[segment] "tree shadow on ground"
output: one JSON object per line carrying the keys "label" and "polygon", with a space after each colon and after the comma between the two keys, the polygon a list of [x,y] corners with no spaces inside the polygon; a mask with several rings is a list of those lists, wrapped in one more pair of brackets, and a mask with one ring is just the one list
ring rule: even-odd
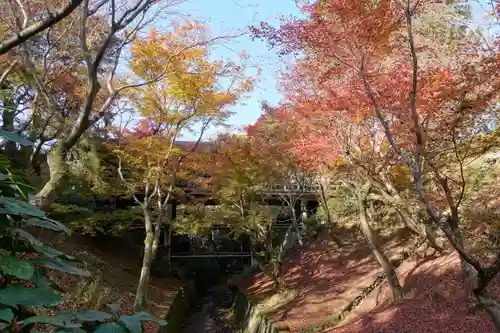
{"label": "tree shadow on ground", "polygon": [[[284,301],[275,296],[276,302],[269,302],[275,294],[271,280],[262,274],[256,276],[245,289],[253,304],[264,304],[263,311],[267,317],[280,326],[289,327],[294,332],[298,324],[300,328],[313,326],[324,322],[327,317],[337,314],[365,289],[372,283],[376,276],[381,273],[380,267],[373,257],[369,248],[364,242],[353,242],[339,248],[330,240],[323,238],[310,247],[302,250],[290,258],[285,265],[284,281],[287,289],[296,292],[295,297]],[[392,236],[383,239],[384,249],[389,256],[398,253],[401,249],[409,246],[409,237],[402,237],[403,231],[399,231]]]}
{"label": "tree shadow on ground", "polygon": [[[399,333],[403,332],[422,333],[460,333],[464,332],[473,333],[491,333],[495,332],[493,325],[484,311],[473,312],[468,308],[467,301],[469,292],[457,259],[455,255],[451,254],[434,260],[427,259],[411,267],[407,267],[404,273],[404,287],[406,295],[404,299],[392,303],[387,298],[372,310],[364,312],[332,329],[323,331],[327,333],[349,333],[353,332],[374,333]],[[493,282],[492,290],[495,294],[500,295],[500,278]]]}

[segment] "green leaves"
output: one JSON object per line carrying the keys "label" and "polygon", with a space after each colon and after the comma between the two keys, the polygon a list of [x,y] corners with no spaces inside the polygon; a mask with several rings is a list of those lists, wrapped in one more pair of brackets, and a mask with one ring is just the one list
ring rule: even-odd
{"label": "green leaves", "polygon": [[112,318],[112,315],[109,314],[104,312],[93,310],[85,310],[77,313],[75,315],[76,318],[81,321],[97,321],[101,322]]}
{"label": "green leaves", "polygon": [[57,221],[47,218],[42,219],[38,218],[31,218],[26,221],[27,225],[28,224],[42,228],[52,230],[57,232],[61,232],[70,233],[70,230],[63,224]]}
{"label": "green leaves", "polygon": [[43,288],[27,288],[19,284],[11,285],[3,289],[0,289],[0,303],[6,305],[13,307],[20,305],[32,307],[43,306],[54,306],[62,302],[62,297],[49,289]]}
{"label": "green leaves", "polygon": [[7,308],[1,308],[0,311],[0,319],[1,321],[10,322],[14,319],[14,315],[11,309],[6,307]]}
{"label": "green leaves", "polygon": [[61,314],[54,316],[33,316],[26,319],[18,323],[22,326],[26,326],[26,325],[38,323],[39,324],[47,324],[61,328],[77,328],[81,327],[81,324],[73,323],[74,316],[71,314]]}
{"label": "green leaves", "polygon": [[26,202],[21,201],[17,199],[8,197],[3,197],[3,195],[0,199],[0,205],[5,209],[8,214],[15,215],[26,215],[34,217],[45,218],[46,216],[44,212],[32,205]]}
{"label": "green leaves", "polygon": [[101,325],[93,332],[96,333],[129,333],[124,327],[116,323],[105,323]]}
{"label": "green leaves", "polygon": [[14,142],[19,144],[23,146],[32,146],[33,144],[34,143],[29,140],[16,133],[9,132],[2,130],[0,130],[0,137],[4,138],[6,140]]}
{"label": "green leaves", "polygon": [[59,271],[73,275],[82,276],[86,277],[90,276],[90,272],[79,268],[75,266],[73,262],[59,258],[46,258],[46,259],[39,261],[43,266],[50,269],[54,269]]}
{"label": "green leaves", "polygon": [[63,257],[70,260],[76,259],[46,245],[37,239],[32,235],[24,230],[19,228],[16,228],[11,231],[14,235],[23,240],[29,244],[38,252],[50,258]]}
{"label": "green leaves", "polygon": [[132,333],[142,333],[142,328],[139,320],[138,320],[132,316],[125,316],[127,315],[120,317],[119,321]]}
{"label": "green leaves", "polygon": [[6,169],[7,172],[5,184],[7,185],[15,191],[15,193],[19,194],[22,196],[23,200],[28,200],[28,196],[31,191],[36,190],[33,186],[29,185],[23,175],[13,172],[8,169]]}
{"label": "green leaves", "polygon": [[1,154],[0,155],[0,168],[6,168],[10,165],[10,161],[9,160],[5,155]]}
{"label": "green leaves", "polygon": [[[142,311],[129,316],[127,315],[121,316],[118,321],[121,324],[115,323],[106,323],[99,326],[95,333],[104,333],[113,332],[117,333],[124,332],[137,333],[142,333],[142,328],[141,321],[153,321],[162,326],[167,324],[166,320],[162,320],[151,314],[146,312]],[[117,304],[109,304],[110,308],[112,307],[116,310],[119,309],[114,306]]]}
{"label": "green leaves", "polygon": [[168,323],[166,321],[159,318],[148,312],[141,311],[129,316],[126,315],[121,317],[119,321],[123,323],[132,333],[141,333],[141,328],[140,321],[153,321],[162,327]]}
{"label": "green leaves", "polygon": [[[49,247],[28,231],[25,227],[34,227],[48,229],[53,231],[70,233],[69,229],[63,224],[47,217],[44,212],[27,202],[27,193],[22,192],[27,185],[15,179],[13,174],[8,170],[9,161],[0,153],[0,169],[5,169],[7,173],[0,173],[0,220],[1,224],[0,245],[0,276],[7,277],[0,288],[0,331],[25,329],[34,324],[48,325],[56,328],[56,333],[86,333],[87,326],[94,327],[98,326],[94,332],[101,333],[142,333],[141,320],[152,320],[162,325],[167,323],[146,312],[140,312],[130,316],[119,317],[120,304],[108,304],[112,314],[94,310],[84,310],[76,313],[63,311],[57,311],[55,316],[34,315],[23,317],[19,316],[18,311],[24,308],[39,308],[52,309],[63,302],[62,290],[49,279],[45,272],[45,268],[56,270],[67,274],[83,276],[90,276],[89,272],[79,267],[75,259],[54,248]],[[23,138],[0,131],[0,135],[20,144],[29,144]],[[37,253],[36,258],[24,259],[18,253]],[[21,283],[8,277],[24,280]],[[27,280],[33,287],[25,287]]]}
{"label": "green leaves", "polygon": [[31,263],[23,260],[18,259],[12,256],[6,256],[0,255],[0,271],[5,275],[10,275],[20,279],[30,279],[33,275],[34,269]]}

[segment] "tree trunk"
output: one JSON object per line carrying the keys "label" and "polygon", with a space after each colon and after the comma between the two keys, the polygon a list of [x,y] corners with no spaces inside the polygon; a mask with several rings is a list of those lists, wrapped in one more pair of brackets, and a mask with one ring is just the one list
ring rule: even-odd
{"label": "tree trunk", "polygon": [[151,265],[158,249],[161,232],[161,228],[157,227],[153,229],[153,225],[150,211],[146,208],[144,212],[146,235],[144,243],[144,252],[141,272],[136,292],[134,307],[135,311],[142,311],[145,305],[151,272]]}
{"label": "tree trunk", "polygon": [[[293,204],[293,207],[289,207],[291,208],[292,218],[292,226],[294,234],[294,237],[292,242],[290,242],[290,246],[292,249],[295,245],[296,240],[297,241],[300,248],[303,245],[302,236],[299,229],[298,225],[296,208],[297,204]],[[292,201],[290,202],[294,202],[296,201]],[[299,208],[300,210],[300,206],[299,204]]]}
{"label": "tree trunk", "polygon": [[37,176],[40,176],[42,171],[41,168],[41,164],[39,159],[39,155],[41,151],[42,145],[42,141],[38,141],[40,142],[37,142],[35,148],[32,147],[32,151],[29,155],[29,160],[32,167],[34,171]]}
{"label": "tree trunk", "polygon": [[165,225],[166,230],[165,232],[167,237],[165,247],[166,247],[165,252],[166,250],[166,258],[169,272],[171,268],[171,245],[172,227],[172,223],[170,222]]}
{"label": "tree trunk", "polygon": [[383,185],[387,191],[379,187],[379,190],[382,191],[383,196],[394,203],[400,207],[397,210],[399,214],[405,225],[417,234],[427,239],[430,246],[436,250],[441,253],[443,250],[443,248],[437,244],[437,235],[428,223],[422,223],[420,222],[411,215],[413,215],[409,206],[405,200],[401,197],[398,191],[387,177],[382,173],[380,173],[381,178],[383,181]]}
{"label": "tree trunk", "polygon": [[58,191],[64,186],[67,180],[69,171],[69,167],[65,160],[66,151],[59,145],[57,143],[50,151],[47,157],[47,161],[50,173],[50,177],[49,180],[39,192],[31,201],[35,205],[45,210],[48,210],[55,199]]}
{"label": "tree trunk", "polygon": [[284,289],[284,282],[282,276],[282,269],[283,265],[282,260],[278,259],[275,261],[274,259],[272,264],[273,266],[273,273],[272,273],[275,286],[277,292],[282,292]]}
{"label": "tree trunk", "polygon": [[153,232],[147,232],[145,242],[144,249],[144,253],[142,267],[139,282],[137,287],[134,305],[135,312],[144,310],[146,300],[146,296],[150,277],[151,264],[153,260],[153,246],[154,236]]}
{"label": "tree trunk", "polygon": [[286,250],[290,241],[290,236],[293,234],[291,226],[287,231],[283,240],[276,250],[272,249],[272,239],[271,242],[271,254],[275,253],[275,258],[271,258],[273,265],[273,275],[276,287],[279,293],[284,290],[283,271]]}
{"label": "tree trunk", "polygon": [[405,225],[417,235],[425,238],[430,246],[440,253],[443,252],[443,248],[438,244],[437,239],[437,235],[430,225],[426,223],[420,223],[413,218],[406,207],[402,207],[397,209],[398,214]]}
{"label": "tree trunk", "polygon": [[451,214],[447,219],[447,227],[450,229],[443,229],[447,237],[454,248],[459,254],[463,270],[472,287],[474,297],[482,309],[486,311],[490,317],[495,327],[497,332],[500,332],[500,302],[489,295],[486,289],[488,285],[498,272],[496,268],[494,274],[488,274],[486,269],[474,258],[466,253],[464,247],[462,234],[459,227],[459,218],[458,209],[452,205]]}
{"label": "tree trunk", "polygon": [[432,228],[429,224],[423,224],[423,226],[422,226],[424,230],[425,236],[430,246],[439,252],[441,253],[445,250],[437,243],[437,234]]}
{"label": "tree trunk", "polygon": [[[9,97],[3,100],[2,120],[2,124],[1,129],[8,132],[14,132],[15,128],[14,127],[14,110],[16,106]],[[9,157],[9,160],[15,160],[17,148],[16,143],[7,139],[4,143],[5,154]]]}
{"label": "tree trunk", "polygon": [[[320,203],[323,207],[323,209],[327,218],[328,225],[333,228],[333,220],[330,213],[326,195],[323,184],[324,183],[320,182],[320,194],[321,198]],[[336,235],[336,234],[333,233],[330,235],[339,248],[344,246],[344,244],[341,238]]]}
{"label": "tree trunk", "polygon": [[386,275],[388,283],[392,293],[394,301],[400,299],[404,296],[395,269],[387,257],[382,251],[379,246],[367,219],[366,197],[369,191],[366,188],[365,184],[361,189],[357,189],[358,206],[359,212],[360,227],[366,241],[376,259],[382,267]]}
{"label": "tree trunk", "polygon": [[497,332],[500,332],[500,302],[494,299],[488,295],[484,292],[477,292],[475,295],[476,299],[479,304],[489,315],[495,327]]}
{"label": "tree trunk", "polygon": [[176,214],[177,204],[175,200],[168,207],[167,211],[167,215],[168,219],[166,224],[165,227],[166,238],[165,242],[166,252],[166,258],[169,271],[171,267],[171,244],[172,228]]}

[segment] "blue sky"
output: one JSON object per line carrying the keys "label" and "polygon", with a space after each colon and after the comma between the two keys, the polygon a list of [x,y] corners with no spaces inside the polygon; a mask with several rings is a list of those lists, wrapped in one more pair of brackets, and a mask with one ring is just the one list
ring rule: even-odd
{"label": "blue sky", "polygon": [[[234,35],[246,29],[251,25],[264,21],[277,26],[280,17],[300,16],[300,12],[296,5],[294,0],[187,0],[174,8],[176,13],[182,17],[191,18],[198,21],[206,23],[210,26],[210,33],[212,37],[224,35]],[[260,105],[263,100],[275,105],[281,98],[278,90],[279,72],[288,64],[282,59],[278,58],[274,51],[269,49],[265,43],[258,40],[252,41],[248,34],[231,40],[226,40],[212,47],[212,58],[221,58],[237,60],[240,52],[245,49],[250,57],[250,61],[254,64],[258,64],[262,70],[257,86],[243,105],[239,105],[233,108],[235,114],[229,121],[233,131],[240,129],[244,125],[253,123],[260,115]],[[475,26],[489,31],[487,13],[481,6],[485,6],[487,0],[469,1],[472,5],[473,21]],[[212,139],[222,129],[211,129],[204,139]],[[187,134],[185,139],[195,139],[193,135]],[[161,29],[162,23],[155,22],[156,26]],[[492,31],[498,32],[498,24]]]}
{"label": "blue sky", "polygon": [[[252,25],[264,21],[273,24],[278,24],[280,16],[296,16],[301,15],[294,0],[188,0],[175,7],[176,12],[202,22],[206,22],[210,27],[211,36],[235,35]],[[276,103],[281,99],[278,90],[278,73],[284,66],[283,60],[278,58],[274,51],[270,50],[264,42],[256,40],[252,41],[248,34],[237,38],[219,43],[212,48],[212,58],[239,59],[238,54],[245,49],[249,55],[249,62],[258,65],[262,71],[255,89],[244,103],[233,108],[235,115],[228,121],[235,130],[244,125],[253,123],[260,116],[260,103],[265,100],[272,104]],[[207,139],[214,136],[217,130],[213,128],[208,135]]]}

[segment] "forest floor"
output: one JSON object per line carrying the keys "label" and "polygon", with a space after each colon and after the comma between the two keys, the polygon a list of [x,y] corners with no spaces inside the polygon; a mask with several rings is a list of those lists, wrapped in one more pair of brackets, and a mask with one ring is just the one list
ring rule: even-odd
{"label": "forest floor", "polygon": [[[133,302],[140,270],[140,253],[124,248],[113,242],[99,242],[95,238],[76,234],[68,237],[44,230],[38,237],[50,246],[76,258],[84,262],[86,268],[92,275],[88,278],[82,278],[56,272],[51,272],[52,278],[65,292],[65,304],[72,310],[91,309],[107,311],[106,304],[113,303],[120,303],[122,314],[133,314]],[[171,278],[158,278],[152,277],[148,293],[148,300],[146,310],[161,318],[165,316],[177,292],[181,286],[181,282]],[[144,322],[144,333],[157,333],[157,324],[150,322]]]}
{"label": "forest floor", "polygon": [[[381,272],[380,266],[371,255],[369,247],[363,242],[352,239],[351,242],[340,248],[325,234],[320,239],[308,248],[302,250],[294,255],[286,262],[284,270],[285,293],[276,295],[271,278],[261,273],[244,282],[242,286],[252,303],[261,305],[260,309],[265,316],[274,321],[276,327],[284,331],[297,332],[306,331],[310,328],[321,327],[334,319],[335,315],[343,309],[366,288],[372,284],[375,279]],[[400,250],[410,246],[411,240],[407,237],[398,237],[394,237],[383,241],[383,248],[390,259],[395,260],[400,254]]]}
{"label": "forest floor", "polygon": [[[374,259],[369,249],[360,236],[354,217],[351,226],[339,235],[344,239],[349,239],[348,245],[340,248],[326,235],[322,235],[314,244],[301,250],[288,258],[284,268],[285,293],[276,294],[271,280],[262,273],[245,280],[240,286],[248,295],[251,302],[257,304],[262,313],[270,319],[280,331],[294,332],[353,333],[400,333],[404,332],[421,333],[451,333],[474,332],[491,333],[496,332],[487,314],[473,306],[470,301],[470,288],[464,279],[458,257],[446,240],[440,239],[446,249],[446,253],[440,255],[423,246],[400,264],[396,271],[406,296],[401,300],[393,303],[385,279],[366,295],[362,301],[339,319],[339,314],[349,306],[353,300],[366,292],[365,288],[374,286],[381,269]],[[500,158],[489,162],[486,157],[471,162],[466,171],[469,182],[473,186],[468,187],[461,210],[463,222],[461,226],[467,248],[475,253],[486,265],[500,242],[500,167]],[[392,259],[411,245],[410,237],[406,237],[404,229],[398,229],[386,235],[378,235],[386,255]],[[500,275],[489,284],[488,291],[500,298]]]}
{"label": "forest floor", "polygon": [[[325,333],[352,333],[356,332],[377,333],[392,333],[401,332],[424,333],[448,333],[471,332],[492,333],[496,332],[487,314],[483,311],[473,308],[468,301],[469,288],[462,274],[458,255],[452,253],[436,258],[414,257],[404,262],[397,270],[400,280],[404,287],[405,295],[404,299],[392,303],[387,284],[385,282],[370,293],[360,306],[350,313],[339,325],[332,329],[323,331]],[[489,291],[498,297],[500,293],[500,277],[490,283]]]}
{"label": "forest floor", "polygon": [[[450,251],[440,256],[434,256],[434,250],[427,249],[423,246],[413,255],[408,258],[398,267],[397,272],[405,294],[404,299],[393,303],[386,280],[376,287],[339,322],[338,315],[358,296],[362,294],[364,289],[372,284],[382,270],[362,244],[347,246],[340,249],[325,240],[297,254],[289,260],[286,267],[285,280],[287,291],[279,295],[274,292],[271,280],[263,274],[259,274],[246,281],[243,286],[253,304],[258,304],[263,314],[274,322],[275,327],[282,331],[297,333],[301,332],[348,333],[398,333],[405,332],[422,333],[439,332],[444,333],[475,332],[492,333],[496,331],[484,311],[470,310],[468,302],[468,287],[462,275],[458,256]],[[385,252],[391,257],[409,245],[403,241],[387,240],[384,245]],[[491,283],[490,291],[500,297],[500,277]]]}

